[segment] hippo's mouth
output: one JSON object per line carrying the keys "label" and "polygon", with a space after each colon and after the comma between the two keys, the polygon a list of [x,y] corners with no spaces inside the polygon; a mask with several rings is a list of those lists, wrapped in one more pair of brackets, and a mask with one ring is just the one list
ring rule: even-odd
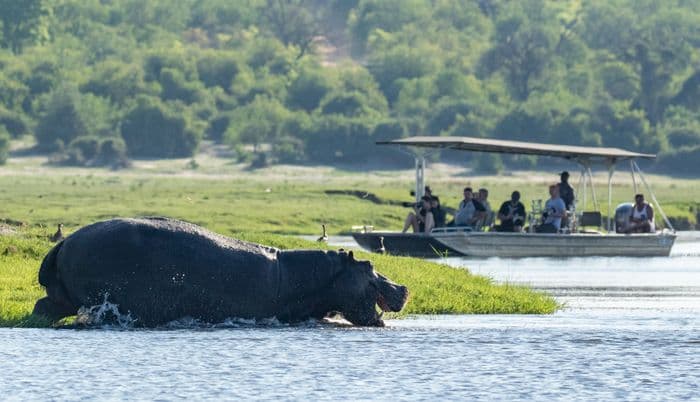
{"label": "hippo's mouth", "polygon": [[382,312],[389,312],[393,310],[391,309],[382,295],[379,295],[377,299],[376,304],[378,305]]}

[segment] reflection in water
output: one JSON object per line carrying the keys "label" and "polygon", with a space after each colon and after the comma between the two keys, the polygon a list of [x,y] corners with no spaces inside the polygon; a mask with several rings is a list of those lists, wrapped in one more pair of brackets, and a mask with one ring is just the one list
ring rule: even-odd
{"label": "reflection in water", "polygon": [[223,327],[178,327],[160,330],[92,330],[0,329],[0,394],[5,399],[239,399],[373,399],[386,400],[455,399],[620,400],[698,400],[700,396],[700,242],[678,242],[671,258],[612,258],[485,260],[447,259],[443,262],[489,276],[500,282],[524,283],[549,292],[568,306],[554,315],[421,316],[387,322],[388,328],[351,328],[315,323],[294,326],[237,322]]}

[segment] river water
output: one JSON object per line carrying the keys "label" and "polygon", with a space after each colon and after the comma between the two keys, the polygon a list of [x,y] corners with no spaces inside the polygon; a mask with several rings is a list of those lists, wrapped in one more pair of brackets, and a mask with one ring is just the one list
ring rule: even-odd
{"label": "river water", "polygon": [[549,316],[421,316],[389,321],[386,329],[366,329],[315,323],[293,326],[231,322],[217,328],[176,327],[159,330],[101,330],[0,329],[0,396],[1,400],[158,399],[230,400],[234,399],[453,400],[458,399],[515,400],[700,400],[700,242],[694,233],[679,239],[670,258],[613,258],[486,260],[446,259],[448,265],[463,266],[501,282],[522,283],[549,292],[566,305],[564,310]]}

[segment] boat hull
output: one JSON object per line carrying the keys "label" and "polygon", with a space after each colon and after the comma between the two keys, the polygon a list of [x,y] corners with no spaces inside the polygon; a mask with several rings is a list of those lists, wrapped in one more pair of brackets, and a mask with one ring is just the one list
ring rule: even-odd
{"label": "boat hull", "polygon": [[353,233],[356,242],[366,249],[374,252],[379,246],[379,237],[384,237],[385,248],[389,254],[405,255],[428,258],[434,258],[447,256],[498,257],[520,258],[525,257],[559,257],[614,256],[641,257],[668,256],[675,241],[676,235],[670,233],[625,235],[617,234],[545,234],[482,232],[456,232],[421,234],[405,234],[390,232]]}
{"label": "boat hull", "polygon": [[383,238],[384,248],[388,254],[426,258],[438,258],[448,256],[458,256],[462,254],[445,245],[429,234],[398,233],[396,232],[370,232],[368,233],[352,233],[353,237],[358,244],[365,250],[376,252],[381,246],[380,238]]}

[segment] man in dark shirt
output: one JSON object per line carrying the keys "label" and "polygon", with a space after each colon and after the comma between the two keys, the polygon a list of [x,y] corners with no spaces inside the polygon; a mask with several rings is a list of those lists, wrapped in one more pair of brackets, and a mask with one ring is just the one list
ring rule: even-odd
{"label": "man in dark shirt", "polygon": [[571,210],[574,202],[575,196],[573,188],[568,184],[569,175],[568,171],[563,171],[560,175],[561,181],[559,184],[559,193],[560,197],[564,202],[567,210]]}
{"label": "man in dark shirt", "polygon": [[511,200],[503,202],[498,212],[498,217],[502,223],[498,226],[496,226],[496,230],[502,232],[521,232],[525,220],[526,214],[524,205],[520,201],[520,194],[518,191],[514,191],[511,196]]}

